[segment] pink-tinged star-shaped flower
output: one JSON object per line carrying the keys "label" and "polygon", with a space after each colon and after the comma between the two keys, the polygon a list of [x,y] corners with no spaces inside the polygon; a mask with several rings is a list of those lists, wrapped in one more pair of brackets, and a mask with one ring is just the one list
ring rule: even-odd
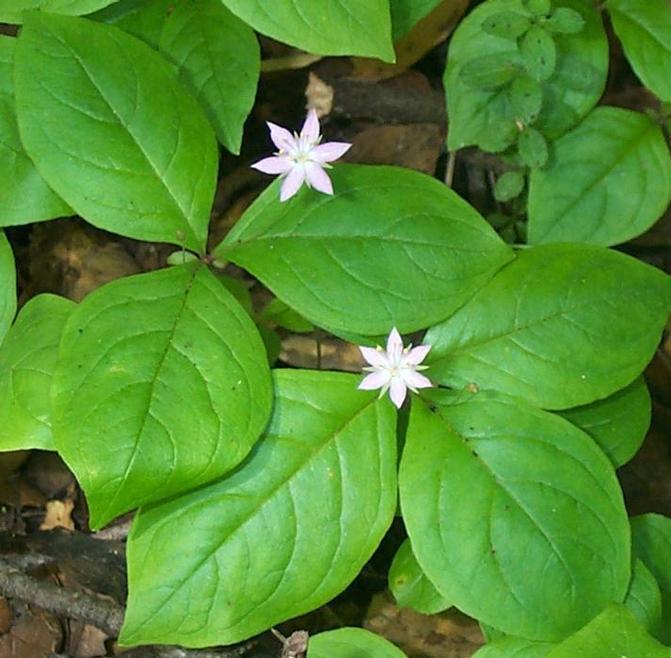
{"label": "pink-tinged star-shaped flower", "polygon": [[303,184],[329,195],[333,194],[332,183],[324,168],[330,168],[328,163],[336,160],[344,155],[352,144],[341,142],[328,142],[320,144],[321,139],[319,121],[315,109],[310,109],[299,134],[291,133],[286,129],[267,121],[271,139],[278,150],[277,154],[263,159],[250,166],[264,173],[279,175],[283,180],[279,199],[283,202],[295,195]]}
{"label": "pink-tinged star-shaped flower", "polygon": [[363,346],[358,347],[369,366],[362,369],[370,373],[360,382],[358,389],[369,390],[381,389],[380,398],[389,390],[390,399],[396,407],[400,408],[404,401],[407,394],[407,388],[416,393],[418,389],[432,387],[432,382],[417,371],[425,369],[429,366],[420,365],[430,350],[431,345],[421,345],[413,348],[411,344],[404,349],[402,339],[395,326],[390,333],[387,342],[386,351],[379,347],[375,349]]}

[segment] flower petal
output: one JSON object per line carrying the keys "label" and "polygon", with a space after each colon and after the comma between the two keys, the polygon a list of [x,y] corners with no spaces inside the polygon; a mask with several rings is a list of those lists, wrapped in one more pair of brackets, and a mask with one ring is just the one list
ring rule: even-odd
{"label": "flower petal", "polygon": [[351,148],[352,144],[341,142],[327,142],[327,143],[316,145],[311,151],[311,158],[315,161],[321,163],[326,163],[331,162],[340,158]]}
{"label": "flower petal", "polygon": [[252,168],[267,174],[283,174],[289,171],[293,165],[290,159],[285,156],[270,156],[272,157],[267,157],[251,165]]}
{"label": "flower petal", "polygon": [[389,364],[384,351],[364,346],[358,346],[365,361],[372,366],[383,367],[388,367]]}
{"label": "flower petal", "polygon": [[402,378],[409,388],[413,389],[428,388],[433,386],[432,382],[425,376],[411,369],[402,369]]}
{"label": "flower petal", "polygon": [[287,175],[281,187],[280,197],[280,201],[283,202],[287,200],[296,194],[305,180],[305,173],[302,166],[294,166]]}
{"label": "flower petal", "polygon": [[358,387],[359,390],[373,390],[382,388],[388,385],[390,378],[389,372],[385,370],[379,370],[368,375],[361,381]]}
{"label": "flower petal", "polygon": [[333,190],[332,183],[329,177],[321,166],[321,165],[315,162],[305,162],[305,174],[309,185],[321,192],[329,195],[333,195]]}
{"label": "flower petal", "polygon": [[431,348],[431,345],[421,345],[411,349],[405,357],[404,362],[407,364],[414,365],[416,366],[422,363]]}
{"label": "flower petal", "polygon": [[402,379],[398,378],[393,378],[390,385],[389,394],[392,401],[396,407],[400,409],[405,399],[407,392],[407,388],[405,383]]}
{"label": "flower petal", "polygon": [[307,141],[314,143],[318,141],[320,134],[320,128],[316,110],[313,108],[308,111],[307,116],[300,133],[300,137]]}
{"label": "flower petal", "polygon": [[391,363],[398,363],[402,353],[403,347],[402,339],[396,327],[393,327],[388,337],[386,349],[388,358]]}
{"label": "flower petal", "polygon": [[284,128],[271,122],[266,122],[270,132],[270,137],[274,144],[279,150],[288,151],[294,146],[296,140],[295,139],[291,132]]}

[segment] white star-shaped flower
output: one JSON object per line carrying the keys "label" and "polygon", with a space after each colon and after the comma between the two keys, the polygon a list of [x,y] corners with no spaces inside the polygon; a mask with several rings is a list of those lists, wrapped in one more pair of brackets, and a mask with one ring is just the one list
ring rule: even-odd
{"label": "white star-shaped flower", "polygon": [[264,173],[271,174],[278,174],[284,179],[281,187],[280,200],[285,201],[295,195],[303,184],[329,195],[333,194],[332,182],[324,169],[329,167],[328,163],[342,157],[352,144],[341,142],[328,142],[320,145],[321,139],[319,121],[315,110],[311,108],[299,134],[292,134],[288,130],[268,121],[271,139],[278,149],[277,154],[263,159],[250,166]]}
{"label": "white star-shaped flower", "polygon": [[418,389],[432,387],[432,382],[418,371],[425,369],[429,366],[420,365],[430,350],[431,345],[421,345],[413,348],[411,344],[404,349],[402,339],[395,326],[388,336],[386,350],[362,346],[358,347],[369,366],[362,369],[370,373],[360,382],[358,389],[369,390],[381,389],[380,397],[389,391],[390,398],[396,407],[400,408],[404,401],[407,394],[407,388],[416,393]]}

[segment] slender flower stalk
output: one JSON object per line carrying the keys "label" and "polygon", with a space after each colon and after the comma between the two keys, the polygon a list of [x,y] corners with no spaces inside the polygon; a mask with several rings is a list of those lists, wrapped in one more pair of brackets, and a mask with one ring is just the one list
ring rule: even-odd
{"label": "slender flower stalk", "polygon": [[325,169],[330,167],[328,163],[332,162],[343,156],[352,144],[341,142],[328,142],[321,144],[321,139],[319,122],[315,109],[310,109],[299,135],[268,121],[271,139],[278,150],[273,156],[264,158],[250,166],[264,173],[278,175],[283,179],[280,195],[282,203],[295,195],[303,184],[329,195],[333,194],[332,183]]}
{"label": "slender flower stalk", "polygon": [[404,349],[402,339],[395,326],[390,333],[387,340],[386,351],[379,346],[375,349],[363,346],[358,346],[368,365],[362,369],[369,373],[361,382],[357,388],[364,390],[370,390],[381,389],[380,398],[389,390],[390,399],[396,407],[400,408],[406,397],[408,388],[416,394],[420,388],[432,387],[432,382],[418,371],[425,370],[428,366],[420,365],[431,349],[431,345],[421,345],[413,348],[411,344]]}

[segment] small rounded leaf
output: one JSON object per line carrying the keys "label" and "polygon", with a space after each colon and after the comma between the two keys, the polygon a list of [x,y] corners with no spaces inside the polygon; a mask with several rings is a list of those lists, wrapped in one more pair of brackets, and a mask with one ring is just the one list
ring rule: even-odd
{"label": "small rounded leaf", "polygon": [[497,89],[511,82],[520,72],[519,57],[517,53],[512,52],[493,55],[483,55],[469,61],[461,68],[460,75],[469,86],[488,90]]}
{"label": "small rounded leaf", "polygon": [[550,13],[551,9],[551,0],[523,0],[524,3],[528,10],[537,16],[545,16]]}
{"label": "small rounded leaf", "polygon": [[525,125],[533,123],[537,118],[541,110],[543,99],[543,92],[541,83],[526,75],[520,75],[513,80],[508,91],[511,106],[515,119],[520,121]]}
{"label": "small rounded leaf", "polygon": [[548,31],[563,34],[575,34],[580,32],[585,26],[585,21],[580,13],[568,7],[558,7],[552,14],[543,24]]}
{"label": "small rounded leaf", "polygon": [[523,191],[525,183],[525,175],[520,171],[509,171],[501,175],[497,180],[494,189],[494,194],[497,201],[503,202],[507,202],[519,196]]}
{"label": "small rounded leaf", "polygon": [[528,16],[512,11],[504,11],[489,16],[482,24],[482,28],[486,33],[505,38],[515,40],[527,31],[532,24]]}
{"label": "small rounded leaf", "polygon": [[308,647],[307,658],[406,658],[405,654],[399,649],[382,637],[364,629],[346,627],[320,633],[310,638]]}
{"label": "small rounded leaf", "polygon": [[527,127],[520,133],[517,144],[520,157],[525,164],[532,169],[537,169],[542,167],[547,163],[549,155],[547,142],[541,132],[531,127]]}
{"label": "small rounded leaf", "polygon": [[409,539],[405,539],[397,551],[390,567],[388,578],[389,587],[398,605],[402,607],[409,607],[421,613],[429,615],[444,611],[451,607],[451,603],[441,595],[422,570],[413,553]]}
{"label": "small rounded leaf", "polygon": [[556,46],[553,38],[546,30],[539,26],[534,26],[527,32],[521,40],[519,46],[525,68],[529,75],[534,79],[538,81],[544,81],[549,79],[555,71],[557,63],[557,55]]}

